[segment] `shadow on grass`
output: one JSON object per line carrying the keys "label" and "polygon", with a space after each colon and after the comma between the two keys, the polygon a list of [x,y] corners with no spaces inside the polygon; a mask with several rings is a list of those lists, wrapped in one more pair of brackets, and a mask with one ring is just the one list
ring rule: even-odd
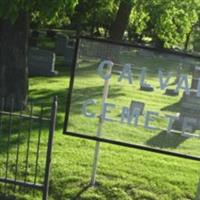
{"label": "shadow on grass", "polygon": [[[31,95],[33,96],[33,100],[37,102],[40,102],[44,107],[48,107],[49,105],[49,101],[53,96],[57,96],[58,98],[58,107],[57,124],[56,128],[58,129],[62,129],[63,127],[64,119],[63,115],[65,112],[67,104],[66,98],[69,90],[65,89],[57,90],[44,90],[46,89],[40,90],[38,90],[34,89],[36,90],[31,90]],[[73,93],[72,96],[71,101],[73,104],[73,111],[69,114],[73,115],[78,114],[80,115],[82,111],[82,106],[83,102],[90,98],[97,99],[102,97],[103,86],[95,86],[93,87],[77,88],[73,89]],[[124,94],[125,93],[121,91],[117,88],[113,88],[110,94],[111,97],[112,95],[112,98],[115,98]],[[45,114],[49,113],[49,109],[45,109]]]}
{"label": "shadow on grass", "polygon": [[182,143],[186,140],[187,140],[187,138],[177,134],[171,134],[171,135],[167,133],[165,132],[167,131],[163,131],[161,132],[157,135],[156,135],[147,141],[146,144],[150,146],[162,148],[176,148]]}
{"label": "shadow on grass", "polygon": [[75,200],[80,200],[81,199],[81,195],[85,192],[90,188],[92,187],[91,184],[89,184],[89,183],[85,185],[75,196],[70,199]]}
{"label": "shadow on grass", "polygon": [[25,139],[24,141],[24,138],[19,141],[17,138],[10,138],[9,146],[9,150],[8,147],[8,138],[6,133],[3,137],[1,135],[0,146],[0,154],[4,154],[8,152],[6,151],[11,151],[12,148],[16,148],[17,145],[19,145],[19,146],[24,143]]}
{"label": "shadow on grass", "polygon": [[166,106],[162,108],[161,107],[161,111],[165,111],[176,112],[180,112],[181,110],[181,105],[182,101],[181,100],[173,104]]}

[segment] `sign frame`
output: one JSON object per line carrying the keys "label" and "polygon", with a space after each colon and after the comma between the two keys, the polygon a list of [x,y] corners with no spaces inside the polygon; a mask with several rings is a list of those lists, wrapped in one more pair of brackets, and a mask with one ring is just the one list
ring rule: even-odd
{"label": "sign frame", "polygon": [[128,47],[138,48],[146,50],[148,50],[161,53],[169,53],[167,54],[182,56],[188,58],[193,58],[200,59],[200,56],[192,54],[175,51],[174,51],[167,49],[160,49],[153,47],[139,45],[121,42],[112,41],[112,40],[98,38],[83,36],[77,36],[76,39],[74,55],[73,59],[73,63],[71,67],[70,78],[69,86],[66,103],[65,120],[64,118],[63,134],[66,135],[70,136],[84,139],[101,143],[106,143],[124,147],[137,149],[155,153],[187,159],[196,161],[200,161],[200,156],[198,156],[172,151],[162,149],[148,146],[147,145],[143,145],[125,142],[96,136],[92,136],[88,134],[83,134],[69,131],[67,128],[68,128],[68,124],[70,112],[71,100],[74,83],[75,74],[76,66],[76,62],[78,57],[80,40],[83,39],[96,42],[113,44],[116,45],[122,45]]}

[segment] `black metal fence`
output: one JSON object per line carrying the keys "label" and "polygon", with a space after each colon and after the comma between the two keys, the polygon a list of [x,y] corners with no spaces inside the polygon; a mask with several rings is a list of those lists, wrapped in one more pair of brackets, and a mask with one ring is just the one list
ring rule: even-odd
{"label": "black metal fence", "polygon": [[[51,162],[51,157],[57,110],[57,99],[55,96],[51,108],[51,114],[47,116],[47,108],[42,106],[38,107],[31,102],[24,109],[24,105],[19,106],[21,107],[17,112],[14,98],[7,99],[1,98],[0,105],[0,180],[0,193],[3,199],[9,196],[15,196],[16,190],[24,191],[33,194],[38,190],[42,192],[42,199],[47,200],[48,198],[49,178]],[[29,187],[29,190],[24,189]]]}

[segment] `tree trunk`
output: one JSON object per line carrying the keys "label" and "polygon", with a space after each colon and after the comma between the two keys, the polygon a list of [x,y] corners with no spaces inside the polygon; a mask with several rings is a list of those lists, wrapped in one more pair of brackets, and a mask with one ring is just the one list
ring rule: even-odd
{"label": "tree trunk", "polygon": [[111,24],[110,31],[110,38],[113,40],[122,40],[123,38],[124,33],[129,21],[129,17],[132,9],[132,5],[128,1],[122,0],[120,3],[116,18],[112,25]]}
{"label": "tree trunk", "polygon": [[188,47],[190,39],[191,34],[193,30],[193,26],[188,34],[187,33],[186,40],[184,46],[184,51],[187,51],[188,49]]}
{"label": "tree trunk", "polygon": [[28,86],[28,78],[27,59],[28,37],[29,24],[28,19],[28,15],[25,11],[21,11],[17,19],[14,23],[7,19],[1,19],[0,22],[0,96],[8,98],[13,97],[15,100],[15,106],[17,107],[21,106],[21,101],[25,105],[27,100]]}

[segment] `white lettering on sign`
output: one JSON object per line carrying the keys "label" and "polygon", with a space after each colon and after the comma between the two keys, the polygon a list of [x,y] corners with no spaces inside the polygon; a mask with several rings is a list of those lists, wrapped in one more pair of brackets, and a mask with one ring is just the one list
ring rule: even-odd
{"label": "white lettering on sign", "polygon": [[85,101],[82,106],[82,111],[83,115],[90,118],[94,118],[96,116],[95,113],[91,113],[87,111],[87,109],[89,105],[93,105],[97,103],[97,101],[93,99],[89,99]]}
{"label": "white lettering on sign", "polygon": [[125,64],[118,80],[119,82],[123,80],[123,79],[127,79],[129,82],[129,84],[132,84],[133,80],[132,75],[131,64]]}
{"label": "white lettering on sign", "polygon": [[[103,79],[105,80],[109,80],[111,78],[112,74],[112,68],[114,64],[112,61],[108,60],[103,60],[99,65],[97,70],[97,74]],[[127,79],[129,84],[133,84],[132,64],[128,63],[124,65],[122,70],[118,78],[118,82],[120,82],[125,79],[126,81]],[[189,95],[190,93],[190,87],[188,77],[188,75],[185,75],[181,74],[178,79],[175,90],[177,92],[179,92],[180,89],[183,89],[186,94]],[[161,90],[165,90],[168,86],[171,78],[173,78],[174,75],[173,72],[168,72],[167,76],[165,77],[164,78],[164,73],[162,70],[158,70],[158,75],[160,87]],[[141,69],[139,81],[140,81],[140,86],[146,85],[145,84],[145,80],[147,71],[146,67],[142,67]],[[197,90],[196,96],[200,97],[200,78],[198,78],[198,82],[196,90]]]}
{"label": "white lettering on sign", "polygon": [[[142,125],[145,129],[152,130],[158,130],[161,128],[151,125],[151,122],[156,122],[156,121],[161,119],[161,117],[166,120],[167,124],[166,128],[163,127],[161,130],[165,130],[168,134],[176,132],[177,131],[173,129],[173,125],[176,120],[180,120],[178,116],[169,115],[161,116],[160,116],[158,112],[148,110],[142,114],[141,113],[141,109],[138,105],[132,108],[125,106],[121,108],[121,112],[119,112],[119,119],[115,118],[115,119],[108,116],[108,114],[112,112],[117,107],[115,104],[111,103],[106,103],[106,102],[102,104],[102,110],[100,116],[103,121],[112,122],[116,122],[124,124],[133,125],[136,127],[140,125],[141,126]],[[94,110],[100,110],[95,108],[100,106],[100,104],[101,103],[97,104],[97,100],[91,99],[87,99],[83,104],[82,109],[82,113],[85,117],[90,118],[94,118],[98,116],[96,112],[88,112],[89,106],[95,106]],[[188,132],[190,132],[195,127],[197,123],[197,119],[188,117],[184,117],[183,120],[182,129],[181,131],[182,135],[188,137],[187,131]],[[139,120],[143,122],[144,121],[143,125],[139,123]]]}
{"label": "white lettering on sign", "polygon": [[[144,106],[145,105],[144,102],[139,102],[140,104],[135,104],[135,106],[131,106],[133,102],[137,102],[136,99],[132,100],[130,106],[124,106],[120,108],[119,116],[118,120],[108,116],[113,110],[113,114],[116,112],[116,105],[112,103],[108,103],[103,101],[100,108],[95,99],[88,99],[83,103],[82,108],[82,113],[85,117],[90,118],[95,118],[100,116],[96,112],[101,108],[101,112],[100,117],[102,121],[125,123],[129,125],[133,125],[136,127],[142,124],[145,129],[154,130],[158,129],[162,130],[166,130],[167,133],[172,133],[177,131],[173,129],[173,124],[178,120],[182,121],[182,130],[178,132],[186,136],[188,131],[192,131],[197,124],[197,119],[195,118],[184,117],[183,120],[177,116],[169,115],[162,116],[165,120],[167,126],[165,129],[158,127],[152,125],[155,124],[159,124],[158,121],[161,117],[158,112],[151,111],[147,110],[148,111],[143,112]],[[111,79],[112,69],[114,63],[109,60],[105,60],[100,63],[98,67],[97,72],[100,77],[107,82]],[[175,77],[179,80],[176,82],[175,91],[178,92],[182,89],[188,96],[190,93],[190,87],[188,77],[188,75],[182,74],[177,78],[177,73]],[[168,72],[165,76],[163,71],[159,69],[158,73],[159,83],[159,87],[155,87],[164,90],[168,87],[171,79],[175,76],[172,72]],[[118,78],[119,83],[124,80],[127,80],[129,84],[133,83],[132,65],[128,63],[124,65],[122,70]],[[140,86],[145,85],[145,81],[147,70],[145,67],[142,67],[140,73],[139,82],[140,80]],[[200,97],[200,78],[194,80],[197,80],[197,84],[195,84],[197,87],[195,91],[197,96]],[[143,107],[141,108],[142,103]],[[95,107],[99,107],[98,109]],[[110,116],[116,116],[112,115]]]}
{"label": "white lettering on sign", "polygon": [[165,80],[164,80],[163,76],[163,72],[160,70],[159,69],[159,74],[160,88],[161,90],[165,90],[167,88],[167,84],[168,84],[170,79],[172,76],[172,72],[169,72]]}
{"label": "white lettering on sign", "polygon": [[[104,61],[102,61],[99,65],[97,71],[98,75],[103,79],[105,80],[109,80],[111,77],[111,70],[113,65],[114,65],[112,61],[106,60]],[[108,69],[106,71],[106,67],[107,65]]]}
{"label": "white lettering on sign", "polygon": [[140,109],[136,108],[135,108],[132,110],[131,111],[128,107],[124,107],[122,108],[121,117],[121,123],[129,122],[128,123],[128,124],[132,124],[131,123],[133,120],[134,118],[134,126],[137,126],[138,125],[138,121],[140,113]]}
{"label": "white lettering on sign", "polygon": [[146,68],[144,66],[141,71],[140,78],[140,86],[143,86],[145,83],[146,72]]}
{"label": "white lettering on sign", "polygon": [[175,90],[177,92],[179,92],[179,89],[183,89],[188,96],[190,93],[189,84],[188,80],[188,76],[186,75],[181,75],[179,78],[179,80],[177,86]]}
{"label": "white lettering on sign", "polygon": [[159,114],[158,112],[148,111],[147,110],[145,117],[145,122],[144,127],[147,129],[154,130],[158,129],[156,127],[152,126],[149,125],[149,122],[151,122],[155,121],[155,117],[160,115]]}
{"label": "white lettering on sign", "polygon": [[103,103],[102,115],[102,119],[106,121],[113,121],[113,119],[107,117],[106,114],[106,113],[110,113],[112,111],[108,109],[111,108],[109,109],[114,109],[115,108],[115,104],[107,103]]}

